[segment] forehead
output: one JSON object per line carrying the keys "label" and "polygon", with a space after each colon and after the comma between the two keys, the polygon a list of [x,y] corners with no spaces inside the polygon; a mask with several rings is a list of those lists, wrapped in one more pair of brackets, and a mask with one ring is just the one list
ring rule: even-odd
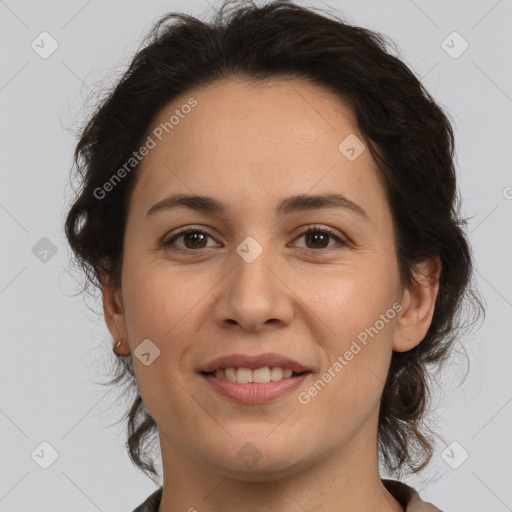
{"label": "forehead", "polygon": [[[250,83],[238,80],[228,80],[203,88],[193,89],[166,105],[158,114],[148,132],[157,145],[144,157],[138,171],[137,183],[132,198],[134,209],[139,206],[147,208],[170,192],[177,192],[214,195],[225,198],[236,209],[247,210],[253,202],[260,203],[265,198],[269,201],[296,194],[328,192],[339,192],[350,196],[353,201],[367,204],[369,209],[386,207],[376,165],[367,147],[355,160],[350,160],[340,151],[340,144],[350,136],[364,144],[363,138],[358,130],[352,110],[335,94],[323,88],[299,80],[278,80],[261,83]],[[196,102],[194,108],[184,108],[192,99]],[[160,140],[153,134],[162,132]]]}

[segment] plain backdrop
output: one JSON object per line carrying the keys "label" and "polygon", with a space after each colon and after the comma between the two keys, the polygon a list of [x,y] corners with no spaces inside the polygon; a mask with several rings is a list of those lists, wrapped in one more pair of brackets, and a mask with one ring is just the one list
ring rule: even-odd
{"label": "plain backdrop", "polygon": [[[104,361],[113,356],[111,339],[103,322],[101,306],[76,295],[76,276],[69,271],[69,253],[62,226],[70,195],[69,174],[75,141],[73,133],[88,113],[86,98],[98,85],[112,83],[125,68],[156,19],[169,11],[180,11],[206,18],[218,2],[211,0],[177,1],[91,0],[46,1],[0,0],[0,139],[1,149],[0,226],[1,230],[0,305],[1,322],[0,395],[0,511],[90,511],[129,512],[158,486],[132,465],[124,448],[124,424],[116,423],[128,406],[95,382],[103,381]],[[403,479],[418,489],[422,497],[447,512],[512,511],[511,456],[512,385],[511,380],[512,341],[508,322],[512,313],[511,266],[512,174],[511,139],[512,97],[512,0],[450,1],[419,0],[359,1],[332,0],[328,2],[308,1],[299,4],[337,10],[349,21],[389,36],[398,45],[399,55],[418,76],[452,120],[457,142],[457,166],[464,216],[470,218],[468,232],[474,251],[478,284],[488,311],[480,330],[460,341],[469,355],[469,373],[464,383],[465,361],[456,357],[442,379],[437,396],[438,429],[447,443],[438,445],[430,469],[421,476]],[[57,49],[45,59],[35,45],[43,36],[47,52],[57,43]],[[447,458],[447,444],[454,454]]]}

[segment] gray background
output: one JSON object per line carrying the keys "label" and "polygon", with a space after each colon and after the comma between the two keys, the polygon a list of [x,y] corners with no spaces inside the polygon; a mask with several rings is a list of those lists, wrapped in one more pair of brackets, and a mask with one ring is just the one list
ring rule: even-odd
{"label": "gray background", "polygon": [[[187,1],[82,0],[34,2],[18,0],[0,0],[0,41],[2,49],[0,76],[0,138],[2,151],[0,201],[1,252],[0,303],[2,338],[0,365],[0,511],[130,511],[158,486],[133,467],[124,449],[124,424],[116,423],[128,405],[94,382],[103,381],[104,361],[113,358],[111,340],[101,315],[101,304],[72,295],[77,289],[76,276],[69,273],[69,251],[61,228],[71,192],[68,178],[76,128],[88,112],[87,95],[120,76],[156,17],[172,9],[206,17],[215,0]],[[487,317],[478,332],[461,340],[470,358],[470,373],[463,385],[459,384],[465,373],[464,360],[456,358],[442,379],[442,391],[437,394],[437,427],[447,443],[438,446],[430,469],[421,477],[404,479],[418,489],[422,497],[447,512],[512,511],[511,462],[512,391],[510,365],[512,350],[508,321],[512,312],[511,269],[512,167],[511,163],[512,71],[512,0],[453,1],[413,0],[372,1],[332,0],[326,3],[310,1],[301,5],[338,9],[352,22],[388,35],[396,42],[401,56],[451,117],[457,140],[457,163],[464,215],[471,218],[468,230],[475,254],[478,283],[487,305]],[[50,33],[60,46],[45,60],[30,45],[44,30]],[[458,53],[463,41],[447,37],[456,30],[470,46],[455,59],[445,51],[447,43]],[[39,464],[50,461],[51,449],[40,443],[47,441],[59,456],[46,470]],[[447,462],[446,444],[457,442],[451,458],[452,468]],[[54,245],[55,254],[42,252],[45,247]],[[462,448],[470,455],[462,464]]]}

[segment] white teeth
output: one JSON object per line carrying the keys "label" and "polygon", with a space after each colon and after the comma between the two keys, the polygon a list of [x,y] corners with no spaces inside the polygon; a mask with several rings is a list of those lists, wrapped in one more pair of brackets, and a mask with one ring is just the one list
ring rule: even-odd
{"label": "white teeth", "polygon": [[254,372],[250,369],[244,368],[238,368],[236,375],[236,379],[238,383],[248,383],[253,382],[252,377]]}
{"label": "white teeth", "polygon": [[260,368],[253,371],[252,374],[252,382],[257,383],[263,383],[270,382],[271,378],[270,371],[269,367],[263,367],[265,368]]}
{"label": "white teeth", "polygon": [[283,369],[279,367],[272,367],[271,370],[270,374],[270,378],[272,381],[276,381],[282,379],[283,377]]}
{"label": "white teeth", "polygon": [[285,369],[278,367],[264,367],[253,370],[246,368],[239,368],[229,367],[231,368],[221,369],[215,371],[215,377],[220,378],[224,378],[232,382],[243,383],[267,383],[273,381],[277,381],[283,378],[290,378],[294,372],[290,369]]}
{"label": "white teeth", "polygon": [[225,370],[225,374],[226,378],[232,382],[237,382],[237,376],[236,369],[231,367],[232,368],[226,368]]}

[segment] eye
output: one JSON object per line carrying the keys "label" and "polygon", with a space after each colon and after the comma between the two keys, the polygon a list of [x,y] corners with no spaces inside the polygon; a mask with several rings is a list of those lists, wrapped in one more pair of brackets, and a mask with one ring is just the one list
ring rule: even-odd
{"label": "eye", "polygon": [[[163,242],[163,246],[173,251],[198,251],[212,246],[207,246],[207,239],[212,237],[206,232],[197,228],[184,228],[167,240]],[[327,228],[323,228],[318,226],[313,226],[308,229],[299,235],[298,239],[305,237],[306,245],[305,249],[322,252],[325,249],[334,247],[329,244],[329,239],[332,239],[342,246],[348,245],[342,238]],[[179,246],[176,241],[182,239],[184,246]]]}
{"label": "eye", "polygon": [[[306,247],[304,248],[314,250],[312,251],[320,250],[320,251],[329,247],[334,247],[328,245],[329,241],[329,238],[333,239],[343,246],[349,245],[339,236],[330,230],[328,229],[317,226],[313,226],[301,234],[298,239],[305,237]],[[307,246],[307,243],[312,244],[312,248]]]}
{"label": "eye", "polygon": [[[200,250],[206,248],[206,242],[208,237],[212,238],[209,234],[202,230],[195,228],[186,228],[188,229],[183,229],[167,240],[163,242],[163,245],[171,250]],[[175,241],[182,238],[185,246],[176,246]]]}

